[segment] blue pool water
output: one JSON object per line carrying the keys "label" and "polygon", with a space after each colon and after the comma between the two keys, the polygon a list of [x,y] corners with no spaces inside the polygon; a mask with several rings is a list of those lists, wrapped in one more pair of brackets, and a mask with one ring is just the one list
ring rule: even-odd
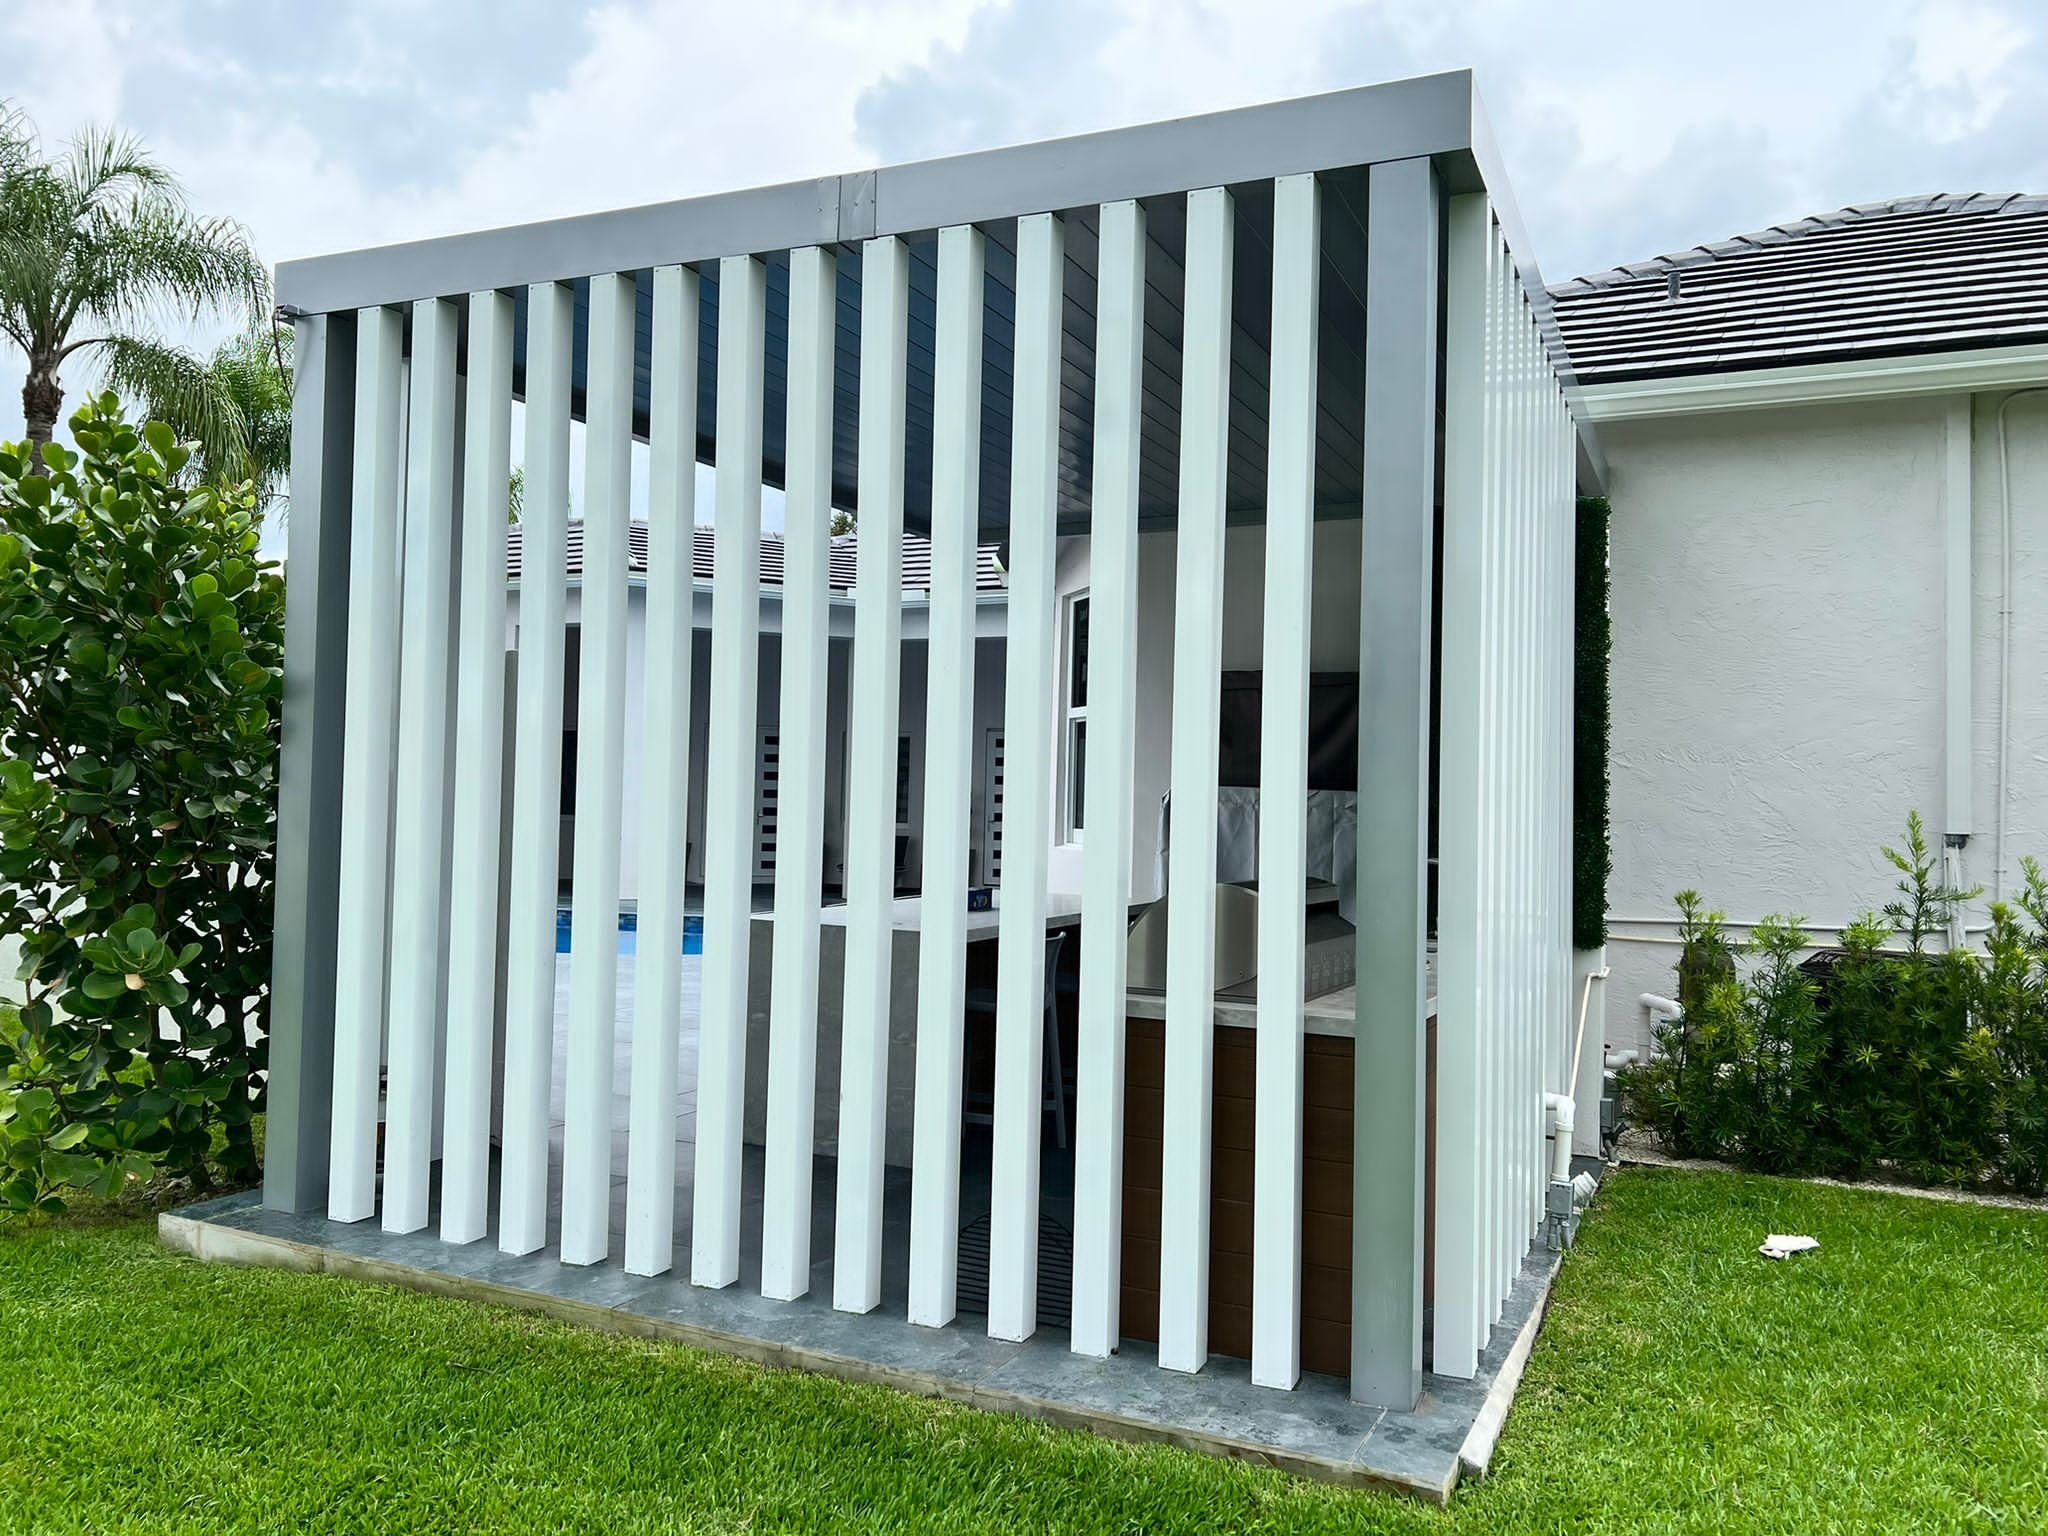
{"label": "blue pool water", "polygon": [[[682,952],[687,955],[701,954],[703,949],[703,924],[701,915],[692,914],[685,917]],[[637,953],[637,913],[622,912],[619,917],[619,953],[632,954]],[[556,943],[556,953],[567,954],[571,946],[571,913],[568,908],[558,909]]]}

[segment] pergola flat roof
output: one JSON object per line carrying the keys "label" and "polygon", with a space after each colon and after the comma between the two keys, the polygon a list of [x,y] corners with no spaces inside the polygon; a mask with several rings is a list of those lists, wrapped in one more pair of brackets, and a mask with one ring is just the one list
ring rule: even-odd
{"label": "pergola flat roof", "polygon": [[[588,276],[701,261],[699,458],[716,463],[717,258],[738,250],[762,252],[768,271],[763,477],[779,486],[783,465],[789,249],[815,244],[839,249],[833,499],[856,507],[861,240],[901,235],[911,253],[905,515],[910,528],[929,527],[937,229],[968,222],[982,226],[988,241],[980,488],[982,536],[1000,539],[1008,522],[1014,234],[1017,217],[1057,210],[1067,227],[1059,505],[1063,527],[1086,527],[1092,466],[1096,209],[1101,203],[1135,198],[1146,204],[1148,238],[1141,513],[1149,522],[1172,523],[1177,502],[1183,193],[1229,185],[1236,201],[1228,506],[1234,517],[1258,517],[1264,506],[1273,178],[1316,171],[1325,183],[1315,502],[1321,515],[1358,516],[1362,495],[1365,167],[1377,162],[1429,157],[1448,192],[1488,192],[1569,388],[1570,371],[1469,71],[1457,71],[1213,114],[835,176],[283,263],[277,273],[279,304],[290,313],[329,313],[493,289],[512,290],[519,312],[515,388],[523,393],[524,293],[530,283],[573,280],[577,290],[576,397],[580,414]],[[639,283],[635,431],[646,436],[651,282]],[[1580,479],[1596,486],[1604,477],[1597,447],[1580,419]]]}

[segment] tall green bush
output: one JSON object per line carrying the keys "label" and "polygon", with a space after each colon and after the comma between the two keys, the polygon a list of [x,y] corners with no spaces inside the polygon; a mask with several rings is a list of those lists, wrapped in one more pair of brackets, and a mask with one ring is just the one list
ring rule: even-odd
{"label": "tall green bush", "polygon": [[191,452],[161,423],[137,428],[106,395],[71,418],[75,449],[43,447],[47,477],[33,473],[28,445],[0,447],[0,879],[0,932],[19,938],[23,961],[10,993],[19,1014],[0,1031],[0,1209],[60,1209],[67,1188],[107,1195],[157,1168],[195,1179],[251,1171],[266,1027],[284,588],[275,566],[260,559],[253,493],[180,485]]}
{"label": "tall green bush", "polygon": [[1898,874],[1895,899],[1849,926],[1838,949],[1815,956],[1798,920],[1776,916],[1758,923],[1746,945],[1735,945],[1695,892],[1680,893],[1679,1017],[1660,1026],[1652,1060],[1625,1073],[1624,1092],[1634,1117],[1681,1154],[1727,1158],[1757,1170],[1863,1176],[1883,1166],[1916,1181],[1965,1185],[1993,1179],[2030,1192],[2048,1187],[2048,885],[2031,859],[2019,903],[1994,905],[1985,952],[1931,947],[1959,907],[1979,894],[1945,885],[1916,812],[1902,847],[1883,851]]}
{"label": "tall green bush", "polygon": [[1580,497],[1577,504],[1575,574],[1573,853],[1572,925],[1574,946],[1591,950],[1605,943],[1607,891],[1611,868],[1609,792],[1611,618],[1610,613],[1609,536],[1611,509],[1605,497]]}

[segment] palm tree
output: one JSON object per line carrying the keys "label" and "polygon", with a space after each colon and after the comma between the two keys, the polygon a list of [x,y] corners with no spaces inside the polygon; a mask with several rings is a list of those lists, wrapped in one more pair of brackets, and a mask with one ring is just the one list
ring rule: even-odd
{"label": "palm tree", "polygon": [[253,322],[268,309],[269,280],[240,226],[227,219],[195,216],[176,177],[129,136],[98,128],[80,133],[62,157],[45,161],[26,118],[0,106],[0,331],[27,355],[22,407],[35,461],[52,437],[65,398],[59,371],[76,353],[92,354],[107,384],[175,412],[209,459],[222,465],[248,453],[249,425],[223,381],[189,355],[146,332],[148,322],[170,315],[194,319],[211,310],[245,306]]}
{"label": "palm tree", "polygon": [[[290,465],[291,433],[291,367],[294,337],[291,327],[274,321],[249,329],[220,344],[205,363],[180,358],[167,388],[159,378],[136,381],[143,415],[169,424],[180,438],[200,445],[187,473],[195,483],[225,489],[252,482],[260,508],[267,511],[286,489]],[[231,406],[242,427],[225,445],[208,442],[208,411],[219,412]],[[202,408],[192,413],[195,400]]]}

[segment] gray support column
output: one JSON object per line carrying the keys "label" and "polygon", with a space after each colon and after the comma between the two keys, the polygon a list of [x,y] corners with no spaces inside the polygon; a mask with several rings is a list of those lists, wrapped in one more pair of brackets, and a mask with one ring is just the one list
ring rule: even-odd
{"label": "gray support column", "polygon": [[1420,158],[1372,165],[1369,183],[1361,612],[1351,1396],[1406,1411],[1421,1395],[1426,1001],[1425,969],[1439,244],[1438,193],[1430,163]]}
{"label": "gray support column", "polygon": [[355,376],[355,322],[353,314],[301,316],[296,321],[285,670],[279,781],[263,1201],[268,1208],[296,1212],[324,1209],[328,1184],[334,1022],[333,995],[341,827],[340,816]]}

